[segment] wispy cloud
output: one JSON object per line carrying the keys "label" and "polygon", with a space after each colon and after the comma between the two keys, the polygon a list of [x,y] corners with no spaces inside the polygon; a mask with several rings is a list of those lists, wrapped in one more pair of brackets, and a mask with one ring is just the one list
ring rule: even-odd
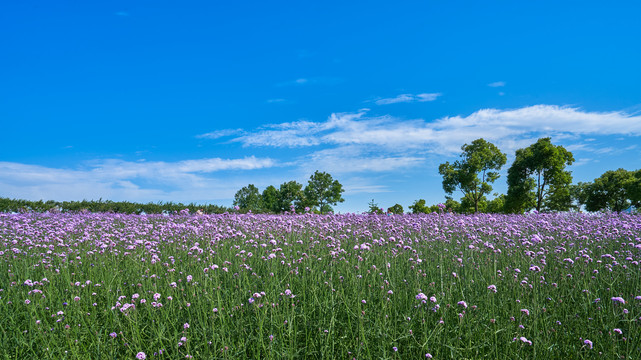
{"label": "wispy cloud", "polygon": [[576,108],[551,105],[538,105],[506,110],[494,109],[483,109],[466,116],[456,116],[440,118],[430,122],[423,120],[401,120],[390,116],[366,117],[366,111],[355,113],[334,113],[324,122],[313,122],[305,121],[277,124],[252,131],[231,140],[247,146],[298,147],[321,145],[335,146],[362,145],[383,147],[389,150],[421,150],[441,154],[450,154],[460,151],[460,145],[480,137],[503,144],[509,151],[540,136],[568,137],[582,135],[609,135],[618,134],[632,136],[641,136],[641,116],[634,116],[621,112],[587,112]]}
{"label": "wispy cloud", "polygon": [[385,105],[397,103],[420,102],[424,102],[433,101],[443,94],[437,93],[422,93],[420,94],[401,94],[391,98],[385,98],[374,101],[378,105]]}
{"label": "wispy cloud", "polygon": [[241,129],[221,129],[223,130],[218,130],[204,134],[196,135],[196,138],[215,139],[221,138],[222,137],[226,137],[230,136],[243,134],[245,132]]}
{"label": "wispy cloud", "polygon": [[258,158],[252,156],[238,159],[227,159],[215,158],[188,160],[173,162],[151,162],[143,161],[135,162],[113,159],[89,161],[77,169],[58,168],[9,162],[0,162],[0,186],[3,190],[3,196],[31,199],[52,199],[56,200],[109,198],[136,201],[183,201],[187,202],[199,200],[231,198],[235,190],[241,186],[241,182],[217,179],[215,173],[227,170],[256,170],[279,166],[278,162],[269,158]]}
{"label": "wispy cloud", "polygon": [[425,160],[424,157],[384,152],[364,146],[356,145],[349,145],[336,148],[327,149],[316,151],[306,156],[304,161],[300,165],[303,170],[307,172],[312,172],[318,168],[326,169],[326,171],[339,174],[361,172],[385,172],[417,166]]}
{"label": "wispy cloud", "polygon": [[312,85],[334,85],[343,81],[339,78],[329,77],[302,77],[297,79],[281,82],[276,84],[277,87],[295,86]]}
{"label": "wispy cloud", "polygon": [[504,87],[506,84],[506,82],[502,81],[496,81],[498,82],[493,82],[487,85],[490,87]]}

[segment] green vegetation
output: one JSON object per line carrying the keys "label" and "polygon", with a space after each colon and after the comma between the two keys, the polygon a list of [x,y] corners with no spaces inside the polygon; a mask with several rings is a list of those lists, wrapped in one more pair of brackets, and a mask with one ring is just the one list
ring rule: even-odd
{"label": "green vegetation", "polygon": [[490,184],[499,178],[498,172],[506,162],[507,158],[495,145],[481,138],[473,141],[470,145],[466,144],[462,146],[461,160],[457,160],[452,164],[445,162],[439,166],[439,172],[443,177],[443,188],[446,194],[450,195],[456,190],[460,190],[464,195],[463,201],[471,203],[475,212],[479,212],[479,202],[484,201],[486,195],[492,191],[492,187]]}
{"label": "green vegetation", "polygon": [[571,202],[569,189],[572,179],[571,173],[565,170],[566,165],[571,165],[574,160],[572,153],[568,151],[560,145],[556,146],[551,143],[550,138],[542,138],[529,147],[517,150],[515,159],[508,171],[508,192],[506,200],[506,205],[509,212],[521,213],[535,208],[539,212],[543,209],[551,211],[564,211],[569,210]]}
{"label": "green vegetation", "polygon": [[83,201],[55,201],[51,200],[45,201],[41,200],[35,201],[5,198],[0,197],[0,213],[16,212],[90,212],[94,213],[105,212],[132,214],[146,214],[177,213],[186,209],[192,213],[201,212],[207,214],[221,214],[230,210],[228,208],[212,204],[202,205],[192,203],[186,204],[169,202],[149,203],[145,204],[125,201],[120,202],[100,199],[95,201],[81,200]]}
{"label": "green vegetation", "polygon": [[583,214],[461,215],[444,213],[413,215],[286,215],[251,214],[146,216],[114,214],[0,214],[0,230],[9,247],[0,252],[0,359],[134,359],[140,352],[153,359],[418,359],[484,359],[639,359],[641,354],[641,277],[639,243],[629,240],[641,237],[641,216],[612,213],[597,217]]}
{"label": "green vegetation", "polygon": [[275,214],[295,211],[300,212],[313,211],[321,213],[333,212],[332,205],[344,201],[341,195],[344,191],[338,180],[334,180],[331,175],[325,172],[317,171],[311,175],[307,185],[303,190],[303,185],[295,181],[289,181],[284,183],[277,189],[272,185],[268,186],[261,195],[257,187],[252,184],[242,188],[235,194],[234,205],[240,211],[245,213],[250,211],[254,213],[273,213]]}

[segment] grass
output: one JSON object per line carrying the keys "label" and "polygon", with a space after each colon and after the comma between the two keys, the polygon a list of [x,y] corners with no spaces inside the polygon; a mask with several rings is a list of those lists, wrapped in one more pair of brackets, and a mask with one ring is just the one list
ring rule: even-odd
{"label": "grass", "polygon": [[[458,359],[613,358],[634,359],[641,358],[641,269],[641,217],[611,214],[596,216],[570,214],[511,216],[496,215],[342,216],[295,215],[135,216],[96,214],[0,215],[0,357],[12,359],[132,359],[144,352],[147,359],[193,358],[198,359],[297,359],[302,358],[411,359],[419,358]],[[611,300],[620,296],[626,303]],[[416,299],[422,292],[427,300]]]}

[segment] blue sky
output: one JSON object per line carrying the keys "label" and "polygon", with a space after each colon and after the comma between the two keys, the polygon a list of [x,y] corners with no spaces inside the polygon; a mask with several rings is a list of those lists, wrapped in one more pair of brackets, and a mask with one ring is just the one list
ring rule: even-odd
{"label": "blue sky", "polygon": [[261,189],[291,180],[305,183],[314,170],[328,171],[345,186],[345,202],[335,208],[341,212],[362,212],[372,198],[384,208],[399,202],[405,208],[421,197],[431,205],[445,200],[437,165],[457,159],[462,145],[482,136],[508,154],[508,161],[494,187],[496,192],[506,192],[505,178],[516,149],[526,147],[544,135],[573,152],[576,162],[571,168],[575,181],[591,181],[608,169],[641,169],[641,5],[636,1],[403,1],[241,2],[155,1],[68,2],[7,1],[0,13],[0,122],[3,135],[0,144],[0,197],[66,200],[98,199],[211,203],[230,206],[236,190],[252,182]]}

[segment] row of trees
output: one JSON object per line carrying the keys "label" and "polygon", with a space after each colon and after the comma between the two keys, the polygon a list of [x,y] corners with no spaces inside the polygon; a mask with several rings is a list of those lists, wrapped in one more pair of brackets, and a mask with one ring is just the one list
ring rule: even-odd
{"label": "row of trees", "polygon": [[289,181],[282,184],[277,188],[271,185],[264,189],[262,194],[255,185],[250,184],[237,191],[234,197],[233,205],[242,212],[249,212],[280,213],[294,210],[300,212],[308,210],[324,213],[333,211],[332,206],[344,201],[342,194],[344,191],[342,185],[329,174],[324,172],[316,171],[309,179],[307,186],[303,189],[303,185],[295,181]]}
{"label": "row of trees", "polygon": [[79,201],[62,201],[62,202],[50,200],[46,201],[41,200],[35,201],[5,198],[0,198],[0,212],[81,212],[85,211],[92,212],[107,212],[131,214],[140,214],[144,213],[149,214],[172,213],[181,211],[187,208],[190,212],[194,213],[199,211],[203,213],[222,213],[232,210],[225,207],[211,204],[205,205],[198,205],[193,203],[187,204],[169,202],[163,203],[139,203],[124,201],[117,202],[108,200],[104,201],[102,199],[89,201],[85,200]]}
{"label": "row of trees", "polygon": [[572,195],[576,200],[579,206],[585,206],[587,211],[592,211],[607,210],[619,212],[629,208],[630,206],[641,207],[641,169],[634,171],[630,171],[620,168],[621,169],[608,171],[592,182],[584,183],[580,182],[572,187],[570,191]]}
{"label": "row of trees", "polygon": [[[508,171],[508,195],[500,198],[491,207],[503,207],[503,212],[521,213],[532,209],[566,211],[570,209],[571,205],[569,186],[572,180],[571,173],[564,168],[574,162],[573,154],[561,146],[553,145],[549,138],[542,138],[528,147],[516,150],[514,161]],[[461,159],[451,164],[447,162],[439,165],[439,172],[443,177],[443,189],[450,197],[456,189],[464,193],[460,203],[465,207],[473,206],[473,211],[478,213],[480,203],[487,203],[486,195],[491,193],[493,183],[500,177],[498,172],[507,161],[507,156],[493,144],[481,138],[462,146]]]}
{"label": "row of trees", "polygon": [[[486,196],[492,192],[492,184],[500,177],[499,173],[508,157],[493,144],[481,138],[462,146],[461,158],[453,163],[445,162],[439,166],[439,172],[443,178],[442,186],[447,196],[446,204],[429,206],[421,198],[408,208],[414,213],[423,213],[444,210],[467,213],[480,212],[522,213],[534,209],[538,211],[559,211],[578,210],[583,206],[589,211],[609,210],[614,211],[621,211],[633,205],[638,207],[641,202],[641,170],[629,171],[622,169],[607,172],[593,182],[572,185],[572,175],[565,167],[575,162],[572,153],[561,146],[552,144],[549,138],[542,138],[528,147],[516,150],[515,159],[508,171],[507,183],[508,187],[507,195],[496,194],[493,200],[488,201]],[[460,202],[453,200],[451,196],[456,191],[460,191],[463,195]]]}

